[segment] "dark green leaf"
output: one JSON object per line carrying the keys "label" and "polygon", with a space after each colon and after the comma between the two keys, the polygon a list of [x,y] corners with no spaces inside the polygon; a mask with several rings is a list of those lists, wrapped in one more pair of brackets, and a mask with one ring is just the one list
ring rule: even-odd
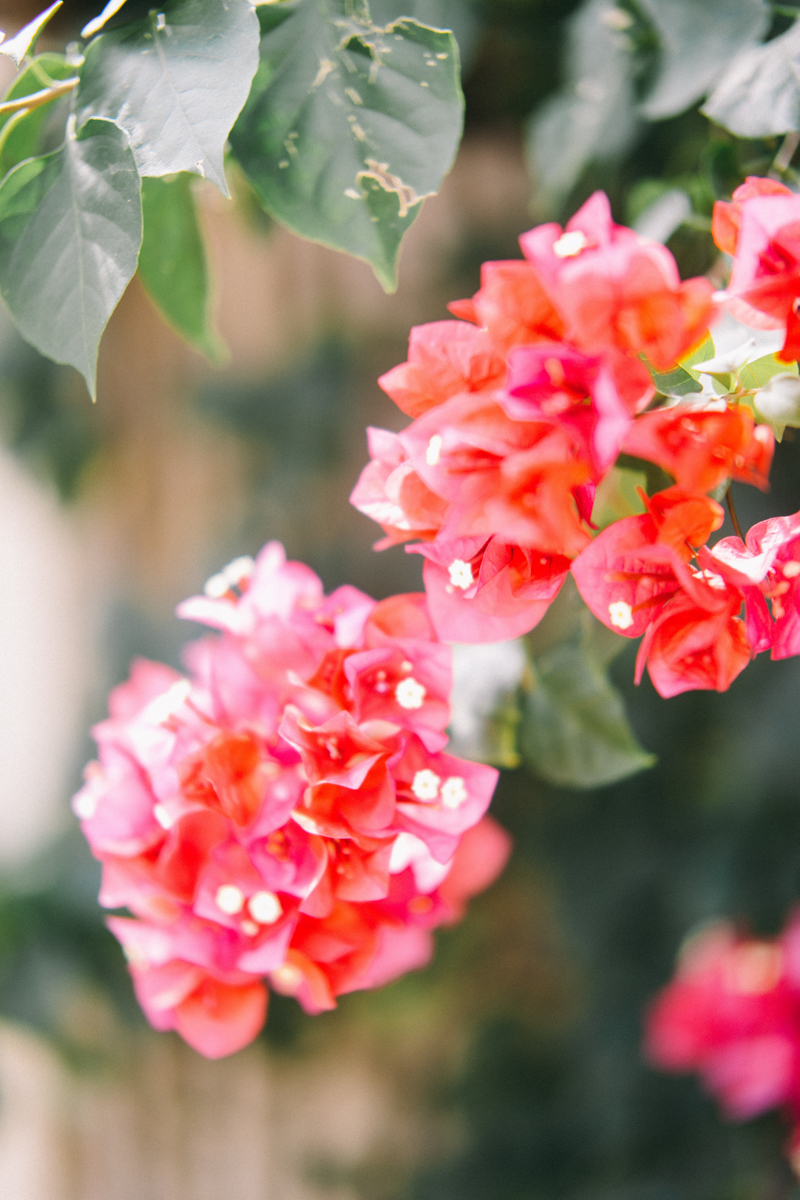
{"label": "dark green leaf", "polygon": [[[31,109],[9,114],[0,115],[0,178],[19,162],[36,154],[40,148],[40,140],[44,127],[61,101],[57,99]],[[69,78],[75,73],[75,69],[62,54],[46,53],[36,57],[27,68],[15,80],[4,99],[13,100],[44,89],[54,82]]]}
{"label": "dark green leaf", "polygon": [[436,192],[453,160],[461,132],[463,101],[460,89],[458,49],[453,36],[404,18],[382,28],[371,22],[366,4],[342,0],[292,0],[288,3],[262,7],[261,64],[248,102],[230,137],[233,150],[268,212],[300,235],[368,260],[386,290],[395,287],[397,255],[402,237],[420,211],[423,198]]}
{"label": "dark green leaf", "polygon": [[540,626],[525,638],[529,659],[523,693],[520,747],[527,763],[536,773],[556,785],[583,788],[597,787],[614,782],[653,765],[656,759],[641,748],[629,726],[622,699],[607,677],[605,668],[625,646],[625,640],[603,626],[590,614],[570,580]]}
{"label": "dark green leaf", "polygon": [[764,45],[745,49],[735,57],[702,110],[709,118],[741,137],[758,138],[800,130],[800,22],[796,22],[787,32]]}
{"label": "dark green leaf", "polygon": [[135,270],[142,233],[140,182],[125,134],[109,121],[93,120],[77,136],[71,128],[64,146],[54,153],[21,163],[0,183],[0,290],[22,335],[47,357],[75,366],[83,375],[94,397],[97,353],[102,331]]}
{"label": "dark green leaf", "polygon": [[169,323],[192,345],[215,362],[224,357],[224,347],[211,326],[209,307],[209,282],[204,246],[196,215],[189,174],[182,173],[171,179],[145,178],[142,186],[143,238],[138,264],[139,275],[148,293]]}
{"label": "dark green leaf", "polygon": [[769,27],[772,12],[764,0],[666,0],[639,0],[658,31],[660,42],[659,68],[655,83],[640,110],[649,120],[656,120],[682,112],[705,94],[734,55],[744,47],[759,41]]}
{"label": "dark green leaf", "polygon": [[179,0],[160,11],[152,10],[146,19],[105,32],[89,44],[82,69],[76,109],[79,126],[95,115],[115,121],[128,133],[139,172],[144,176],[160,176],[185,171],[205,176],[228,195],[223,166],[223,151],[228,134],[246,99],[258,62],[258,20],[248,0]]}

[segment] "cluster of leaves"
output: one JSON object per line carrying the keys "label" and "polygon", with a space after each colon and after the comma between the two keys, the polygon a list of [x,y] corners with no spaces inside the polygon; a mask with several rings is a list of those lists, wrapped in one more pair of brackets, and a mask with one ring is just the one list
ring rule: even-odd
{"label": "cluster of leaves", "polygon": [[45,356],[78,368],[94,395],[97,354],[102,331],[138,265],[144,285],[167,319],[193,344],[214,359],[220,355],[220,344],[209,322],[207,265],[189,177],[202,175],[229,196],[224,168],[227,144],[265,210],[298,233],[368,260],[386,289],[394,287],[399,243],[428,195],[435,193],[455,154],[462,126],[458,47],[452,35],[403,16],[376,24],[365,0],[288,0],[254,9],[248,0],[174,0],[143,18],[96,33],[105,14],[83,28],[89,44],[65,54],[27,55],[53,7],[3,47],[23,67],[0,108],[0,290],[22,335]]}

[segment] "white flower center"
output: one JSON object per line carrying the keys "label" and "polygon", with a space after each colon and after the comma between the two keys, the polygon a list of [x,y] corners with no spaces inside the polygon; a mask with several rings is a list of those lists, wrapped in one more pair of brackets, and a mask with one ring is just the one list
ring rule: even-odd
{"label": "white flower center", "polygon": [[609,612],[612,625],[620,629],[626,629],[631,627],[634,622],[631,605],[622,600],[618,600],[609,604]]}
{"label": "white flower center", "polygon": [[583,232],[577,231],[566,232],[553,244],[553,251],[557,257],[564,258],[576,256],[582,252],[589,244],[589,240]]}
{"label": "white flower center", "polygon": [[459,559],[455,559],[448,568],[451,585],[466,591],[474,582],[473,574],[471,564]]}
{"label": "white flower center", "polygon": [[81,820],[87,820],[92,818],[96,814],[98,803],[97,796],[87,790],[76,796],[73,802],[73,810],[76,816]]}
{"label": "white flower center", "polygon": [[451,809],[456,809],[466,800],[468,795],[464,779],[460,777],[453,776],[446,779],[442,785],[440,795],[441,802],[444,807]]}
{"label": "white flower center", "polygon": [[235,885],[221,885],[217,891],[215,899],[216,905],[220,910],[228,915],[234,915],[238,913],[242,910],[244,903],[244,896],[241,890]]}
{"label": "white flower center", "polygon": [[782,568],[782,571],[785,577],[790,578],[796,578],[800,573],[800,561],[792,560],[785,563]]}
{"label": "white flower center", "polygon": [[282,914],[283,910],[279,899],[274,893],[266,891],[259,891],[249,899],[247,907],[254,920],[263,925],[273,924]]}
{"label": "white flower center", "polygon": [[399,682],[395,690],[395,699],[401,707],[408,710],[421,708],[426,695],[426,688],[413,677],[408,677]]}
{"label": "white flower center", "polygon": [[436,799],[441,781],[440,777],[433,771],[429,769],[423,769],[416,772],[411,787],[413,793],[420,801],[430,801]]}

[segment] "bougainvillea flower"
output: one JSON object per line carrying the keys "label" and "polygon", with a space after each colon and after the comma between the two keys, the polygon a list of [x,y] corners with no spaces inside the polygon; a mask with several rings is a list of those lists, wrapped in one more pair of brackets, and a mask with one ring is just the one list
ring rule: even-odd
{"label": "bougainvillea flower", "polygon": [[464,320],[473,322],[486,330],[498,351],[505,355],[513,346],[544,342],[559,342],[564,332],[564,323],[547,293],[538,274],[527,262],[519,260],[485,262],[481,269],[481,287],[472,299],[453,302],[447,306],[454,315]]}
{"label": "bougainvillea flower", "polygon": [[694,552],[723,521],[722,507],[708,497],[674,487],[651,498],[646,514],[615,521],[573,562],[572,571],[582,597],[596,617],[615,631],[632,638],[644,634],[637,659],[636,682],[641,678],[645,665],[659,694],[668,697],[687,690],[704,689],[726,690],[751,658],[751,645],[738,614],[744,601],[744,593],[713,568],[703,568],[691,562]]}
{"label": "bougainvillea flower", "polygon": [[[800,654],[800,512],[791,516],[771,518],[752,527],[746,535],[745,543],[734,537],[724,539],[713,548],[712,555],[717,569],[753,598],[754,614],[758,614],[762,627],[760,648],[772,648],[772,659],[780,659]],[[770,600],[772,620],[767,613],[762,594]],[[763,608],[755,608],[758,597]]]}
{"label": "bougainvillea flower", "polygon": [[378,383],[404,413],[414,418],[458,393],[484,390],[502,385],[506,370],[505,359],[496,347],[488,332],[464,321],[440,321],[412,328],[409,338],[409,359],[378,378]]}
{"label": "bougainvillea flower", "polygon": [[775,1106],[789,1105],[796,1120],[800,1103],[800,985],[797,956],[798,920],[794,915],[782,939],[771,941],[739,936],[729,924],[718,922],[693,938],[681,954],[676,977],[657,997],[648,1014],[644,1049],[652,1064],[669,1071],[698,1071],[707,1090],[718,1099],[727,1117],[743,1121]]}
{"label": "bougainvillea flower", "polygon": [[[787,328],[787,344],[779,357],[792,362],[793,355],[786,353],[790,343],[796,341],[798,320],[794,303],[800,295],[800,196],[785,189],[766,189],[751,185],[748,196],[739,195],[735,207],[722,211],[736,236],[735,254],[728,287],[722,301],[734,317],[756,328]],[[723,232],[724,241],[730,230]]]}
{"label": "bougainvillea flower", "polygon": [[589,537],[582,523],[573,491],[591,478],[590,464],[575,454],[575,444],[567,430],[543,421],[510,420],[493,392],[458,396],[425,414],[400,435],[414,468],[429,489],[449,502],[447,515],[438,536],[442,540],[493,534],[506,542],[535,547],[544,553],[575,556],[586,543]]}
{"label": "bougainvillea flower", "polygon": [[647,405],[654,392],[652,379],[642,363],[612,349],[604,355],[588,356],[566,345],[549,347],[522,347],[511,352],[506,392],[499,401],[507,415],[516,420],[544,420],[571,429],[598,477],[602,476],[615,461],[632,421],[632,415]]}
{"label": "bougainvillea flower", "polygon": [[[222,636],[204,637],[189,648],[187,677],[155,663],[135,663],[130,680],[111,692],[109,718],[94,729],[100,752],[72,806],[102,867],[101,904],[133,913],[109,922],[129,956],[135,989],[147,1016],[160,1029],[174,1029],[209,1058],[231,1053],[253,1039],[265,1018],[268,986],[296,997],[311,1013],[332,1007],[341,992],[380,984],[430,959],[432,927],[460,916],[467,899],[492,879],[508,854],[508,839],[484,817],[497,779],[495,769],[445,754],[452,674],[449,649],[436,640],[424,595],[397,596],[379,603],[348,586],[325,597],[319,579],[303,564],[287,562],[281,546],[271,542],[254,561],[240,559],[211,580],[206,593],[179,606],[182,615],[214,625]],[[471,850],[446,888],[467,833]],[[476,863],[475,840],[486,848],[487,862]]]}
{"label": "bougainvillea flower", "polygon": [[433,538],[439,530],[447,512],[447,502],[429,489],[417,473],[399,436],[389,431],[370,427],[367,431],[371,460],[363,470],[350,497],[351,504],[383,527],[386,537],[375,544],[375,549],[383,549],[414,537]]}
{"label": "bougainvillea flower", "polygon": [[715,201],[712,218],[712,237],[719,249],[731,256],[735,256],[738,240],[742,210],[744,202],[758,196],[771,195],[792,195],[791,189],[774,179],[754,176],[748,176],[745,181],[734,190],[731,202]]}
{"label": "bougainvillea flower", "polygon": [[700,492],[711,491],[729,479],[753,484],[765,491],[768,487],[768,476],[774,451],[774,435],[768,425],[755,425],[751,411],[744,404],[711,410],[698,408],[686,403],[645,413],[636,419],[627,433],[623,447],[626,453],[654,462],[670,473],[682,487]]}
{"label": "bougainvillea flower", "polygon": [[565,229],[554,223],[539,226],[519,238],[524,255],[535,268],[565,324],[565,338],[587,352],[598,352],[610,346],[645,356],[656,370],[666,371],[703,339],[713,312],[711,283],[702,276],[681,282],[673,255],[662,244],[645,240],[630,229],[614,224],[606,194],[597,191],[568,222]]}
{"label": "bougainvillea flower", "polygon": [[563,584],[570,567],[570,560],[562,555],[552,555],[491,539],[476,537],[420,544],[407,549],[425,556],[423,574],[431,617],[439,637],[448,642],[478,643],[508,640],[530,631],[542,618]]}

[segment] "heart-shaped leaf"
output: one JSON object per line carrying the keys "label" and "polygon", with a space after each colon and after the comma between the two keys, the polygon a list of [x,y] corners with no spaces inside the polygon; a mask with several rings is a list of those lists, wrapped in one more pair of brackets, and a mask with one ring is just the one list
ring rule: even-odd
{"label": "heart-shaped leaf", "polygon": [[293,0],[259,8],[262,23],[261,64],[249,99],[231,135],[231,147],[268,212],[300,235],[368,260],[386,290],[396,286],[396,261],[402,237],[420,211],[422,200],[437,191],[454,158],[462,129],[463,99],[460,91],[458,49],[451,33],[430,28],[404,17],[382,27],[372,23],[366,4],[342,0]]}
{"label": "heart-shaped leaf", "polygon": [[107,120],[92,120],[76,135],[71,121],[64,146],[56,152],[20,163],[0,182],[0,291],[22,335],[48,358],[75,366],[83,375],[94,398],[98,346],[103,329],[134,272],[142,234],[140,183],[133,156],[124,132]]}
{"label": "heart-shaped leaf", "polygon": [[258,20],[249,0],[179,0],[160,11],[152,10],[146,19],[105,32],[89,44],[82,69],[76,111],[78,126],[97,115],[115,122],[128,133],[140,175],[159,176],[186,171],[207,177],[228,195],[223,166],[223,149],[232,125],[245,103],[258,63]]}

